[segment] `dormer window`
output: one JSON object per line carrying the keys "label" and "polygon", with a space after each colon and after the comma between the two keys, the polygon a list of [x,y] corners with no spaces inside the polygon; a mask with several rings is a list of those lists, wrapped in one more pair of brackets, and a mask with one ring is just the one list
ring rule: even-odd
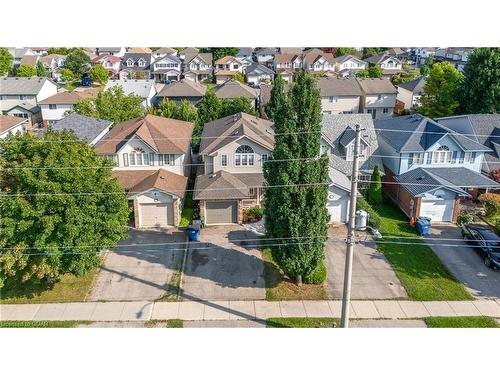
{"label": "dormer window", "polygon": [[138,62],[138,66],[143,67],[147,64],[146,63],[144,59],[140,59]]}
{"label": "dormer window", "polygon": [[134,63],[133,60],[129,59],[127,61],[127,67],[133,67]]}
{"label": "dormer window", "polygon": [[251,146],[246,145],[242,145],[237,148],[235,152],[235,166],[253,166],[254,164],[254,151]]}
{"label": "dormer window", "polygon": [[444,146],[440,146],[437,150],[432,153],[432,163],[434,164],[438,164],[449,163],[451,159],[452,153],[447,146],[443,145]]}

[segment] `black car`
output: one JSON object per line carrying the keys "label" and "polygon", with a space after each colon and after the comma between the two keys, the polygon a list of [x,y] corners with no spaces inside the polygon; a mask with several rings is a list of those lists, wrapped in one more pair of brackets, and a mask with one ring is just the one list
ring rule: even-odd
{"label": "black car", "polygon": [[479,225],[470,224],[462,225],[462,237],[480,254],[483,259],[484,263],[487,267],[500,268],[500,237],[488,227]]}

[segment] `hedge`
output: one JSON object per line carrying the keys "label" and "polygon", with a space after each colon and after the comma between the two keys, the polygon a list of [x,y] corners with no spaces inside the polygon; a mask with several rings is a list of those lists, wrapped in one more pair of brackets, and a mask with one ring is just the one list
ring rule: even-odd
{"label": "hedge", "polygon": [[357,202],[356,209],[358,210],[362,210],[366,211],[369,215],[369,225],[374,228],[379,229],[381,225],[382,219],[374,209],[366,200],[363,196],[359,196],[358,198],[357,196]]}

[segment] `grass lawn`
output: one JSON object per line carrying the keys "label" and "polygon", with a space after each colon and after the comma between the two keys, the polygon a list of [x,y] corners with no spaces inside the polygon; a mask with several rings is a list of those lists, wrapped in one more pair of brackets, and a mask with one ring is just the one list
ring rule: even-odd
{"label": "grass lawn", "polygon": [[203,84],[208,88],[206,89],[211,90],[218,85],[214,84],[216,83],[206,82],[202,82],[202,84]]}
{"label": "grass lawn", "polygon": [[149,320],[144,323],[144,327],[147,328],[158,328],[162,327],[171,328],[183,328],[183,320],[177,319],[172,319],[170,320]]}
{"label": "grass lawn", "polygon": [[424,319],[427,326],[433,328],[500,328],[500,326],[494,318],[482,316],[475,316],[473,317],[429,317]]}
{"label": "grass lawn", "polygon": [[68,82],[63,85],[64,88],[69,91],[73,91],[76,88],[80,86],[81,82],[82,81],[77,80],[77,81]]}
{"label": "grass lawn", "polygon": [[[377,249],[387,257],[411,299],[423,301],[438,300],[469,300],[473,299],[461,283],[456,280],[429,246],[421,245],[424,241],[417,236],[414,228],[409,225],[408,220],[400,210],[400,209],[391,203],[387,203],[376,208],[382,220],[380,231],[386,237],[377,241]],[[383,241],[398,242],[411,242],[419,245],[386,243]],[[406,237],[400,240],[389,237],[390,236]]]}
{"label": "grass lawn", "polygon": [[269,328],[332,328],[339,325],[338,319],[332,318],[270,318],[266,320],[266,327]]}
{"label": "grass lawn", "polygon": [[44,283],[37,284],[29,283],[23,283],[12,280],[7,280],[5,285],[0,292],[0,302],[4,304],[44,303],[65,302],[72,302],[83,301],[91,288],[93,281],[99,269],[97,268],[83,277],[77,277],[70,274],[63,275],[58,282],[51,285]]}
{"label": "grass lawn", "polygon": [[264,262],[265,271],[266,299],[269,301],[292,300],[324,300],[329,298],[323,285],[308,285],[304,284],[300,287],[297,285],[284,274],[274,260],[270,249],[264,249],[262,254]]}
{"label": "grass lawn", "polygon": [[90,321],[0,321],[0,328],[73,328],[83,324],[90,324]]}

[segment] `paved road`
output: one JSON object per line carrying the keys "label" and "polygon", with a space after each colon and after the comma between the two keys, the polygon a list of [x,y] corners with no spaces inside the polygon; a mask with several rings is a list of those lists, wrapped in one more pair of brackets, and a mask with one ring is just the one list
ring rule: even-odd
{"label": "paved road", "polygon": [[202,229],[200,238],[200,242],[190,242],[184,273],[181,296],[187,300],[211,299],[216,300],[254,300],[265,299],[264,265],[260,249],[252,246],[258,243],[258,236],[239,225],[229,225],[227,226],[213,226]]}
{"label": "paved road", "polygon": [[[354,252],[351,297],[353,299],[398,299],[408,298],[407,293],[384,255],[377,251],[375,245],[360,244],[356,244]],[[341,225],[339,226],[331,226],[328,233],[329,239],[333,239],[337,242],[328,241],[326,248],[326,261],[328,269],[328,288],[331,299],[341,299],[343,291],[343,283],[345,259],[346,247],[344,243],[337,240],[346,238],[347,230],[346,226]],[[365,238],[366,234],[363,232],[357,232],[358,238]]]}
{"label": "paved road", "polygon": [[[494,270],[485,266],[479,254],[462,240],[460,228],[454,225],[436,225],[431,227],[431,234],[426,241],[442,261],[456,278],[465,285],[472,295],[479,298],[486,297],[500,297],[500,270]],[[453,239],[448,241],[440,239]],[[446,246],[447,244],[455,246]]]}

